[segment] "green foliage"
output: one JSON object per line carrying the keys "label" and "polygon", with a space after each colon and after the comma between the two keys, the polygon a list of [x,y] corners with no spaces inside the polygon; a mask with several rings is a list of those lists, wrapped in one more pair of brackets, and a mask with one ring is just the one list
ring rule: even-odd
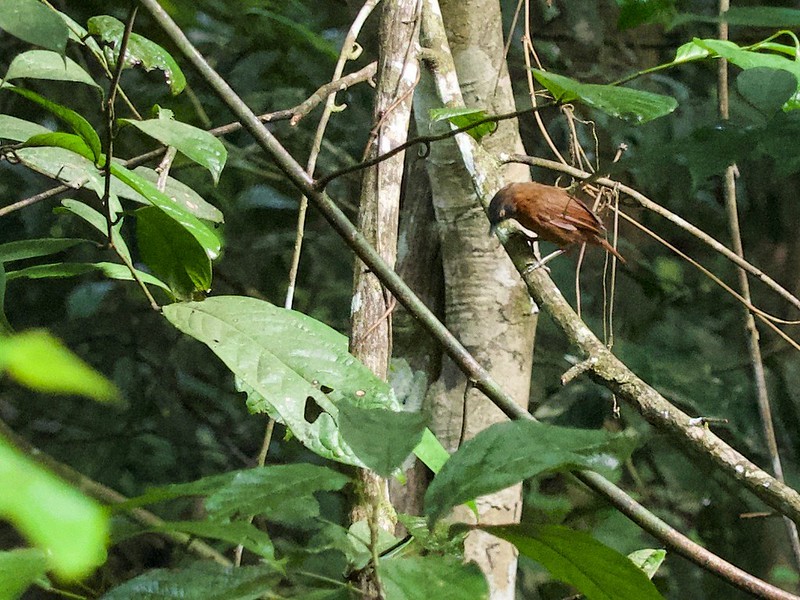
{"label": "green foliage", "polygon": [[662,598],[644,571],[637,566],[628,558],[601,544],[585,533],[559,526],[522,524],[515,526],[484,527],[483,529],[514,544],[520,553],[541,563],[557,579],[572,585],[589,600],[657,600]]}
{"label": "green foliage", "polygon": [[488,598],[488,587],[484,578],[477,566],[471,563],[465,565],[461,560],[451,557],[426,556],[421,557],[397,558],[380,562],[379,572],[387,600],[427,600],[433,597],[446,597],[453,600],[476,600]]}
{"label": "green foliage", "polygon": [[492,425],[464,443],[436,475],[425,495],[425,510],[431,519],[441,518],[453,507],[478,496],[500,490],[525,479],[549,472],[581,469],[598,470],[605,473],[615,470],[629,456],[635,445],[635,440],[627,436],[610,434],[606,432],[561,428],[537,422],[517,421]]}
{"label": "green foliage", "polygon": [[46,554],[41,550],[33,548],[0,552],[0,598],[12,600],[18,598],[31,585],[44,577],[48,567]]}
{"label": "green foliage", "polygon": [[26,42],[52,50],[63,56],[65,51],[68,35],[67,28],[56,12],[48,8],[36,0],[0,0],[0,29]]}
{"label": "green foliage", "polygon": [[[444,120],[449,120],[456,128],[462,128],[481,121],[489,116],[483,109],[474,109],[463,107],[458,108],[446,108],[432,109],[430,112],[430,118],[432,122],[436,122]],[[493,132],[497,127],[497,122],[487,122],[475,126],[466,132],[477,141],[480,141],[484,136]]]}
{"label": "green foliage", "polygon": [[633,89],[610,85],[585,84],[570,78],[533,68],[534,76],[538,82],[547,88],[557,102],[563,103],[578,101],[612,116],[637,124],[643,124],[673,112],[678,106],[677,101],[671,97]]}

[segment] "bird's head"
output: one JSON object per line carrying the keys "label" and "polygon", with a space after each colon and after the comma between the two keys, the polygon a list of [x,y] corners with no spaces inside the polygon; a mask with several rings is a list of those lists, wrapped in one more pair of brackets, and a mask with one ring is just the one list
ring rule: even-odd
{"label": "bird's head", "polygon": [[504,187],[496,193],[490,202],[487,213],[490,223],[490,228],[489,233],[493,234],[498,224],[507,219],[515,218],[516,211],[513,192],[511,188],[514,184],[511,184]]}

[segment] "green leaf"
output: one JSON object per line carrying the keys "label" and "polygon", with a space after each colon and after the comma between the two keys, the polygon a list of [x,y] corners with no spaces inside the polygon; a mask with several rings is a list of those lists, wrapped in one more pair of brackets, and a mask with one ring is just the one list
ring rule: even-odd
{"label": "green leaf", "polygon": [[[444,120],[448,120],[458,128],[462,128],[482,120],[488,116],[483,109],[476,109],[464,107],[452,108],[444,107],[446,108],[430,109],[430,120],[436,122]],[[467,131],[468,134],[478,141],[480,141],[482,137],[495,131],[497,127],[497,122],[487,122],[476,126],[476,127]]]}
{"label": "green leaf", "polygon": [[523,480],[545,472],[582,469],[598,470],[607,473],[617,468],[630,454],[635,446],[635,439],[628,436],[599,431],[565,428],[532,421],[515,421],[492,425],[464,444],[451,456],[431,483],[425,496],[425,512],[432,520],[441,517],[453,507],[473,498],[502,489]]}
{"label": "green leaf", "polygon": [[[50,278],[63,278],[83,275],[88,273],[100,271],[110,279],[129,281],[134,281],[129,269],[125,265],[105,262],[98,263],[59,263],[33,266],[6,273],[9,281],[21,278],[37,279]],[[157,286],[170,293],[170,289],[166,284],[150,274],[136,270],[137,275],[145,283]]]}
{"label": "green leaf", "polygon": [[[222,212],[213,205],[206,201],[190,187],[179,181],[171,177],[167,177],[164,193],[192,214],[198,218],[216,223],[221,223],[225,221]],[[143,166],[139,166],[133,171],[155,185],[160,175],[153,170]]]}
{"label": "green leaf", "polygon": [[563,102],[579,101],[612,116],[638,124],[642,124],[671,113],[677,106],[677,101],[672,97],[633,89],[610,85],[585,84],[570,78],[539,70],[533,69],[534,77],[550,91],[556,101]]}
{"label": "green leaf", "polygon": [[481,527],[486,531],[515,545],[521,554],[541,563],[555,579],[574,586],[589,600],[664,600],[644,572],[626,557],[602,544],[587,534],[561,526],[523,524],[514,526]]}
{"label": "green leaf", "polygon": [[13,328],[6,317],[5,310],[5,303],[6,283],[7,279],[4,264],[0,261],[0,337],[6,334],[9,334],[13,332]]}
{"label": "green leaf", "polygon": [[0,599],[9,600],[18,598],[32,584],[44,577],[48,567],[46,555],[41,549],[27,548],[17,550],[0,552]]}
{"label": "green leaf", "polygon": [[366,466],[382,476],[387,477],[408,457],[419,442],[425,430],[426,415],[416,412],[398,412],[382,409],[365,409],[354,406],[346,402],[338,403],[339,415],[339,426],[343,439]]}
{"label": "green leaf", "polygon": [[[61,201],[63,209],[55,209],[55,211],[60,211],[64,210],[73,214],[84,220],[101,233],[104,237],[107,236],[107,224],[106,217],[98,211],[84,203],[73,199],[65,199]],[[124,222],[124,220],[120,217],[115,225],[112,226],[112,239],[116,249],[129,261],[132,263],[130,252],[124,239],[121,234],[121,230]]]}
{"label": "green leaf", "polygon": [[414,455],[435,474],[438,473],[450,457],[449,453],[429,429],[425,428],[422,437],[418,444],[413,451]]}
{"label": "green leaf", "polygon": [[660,21],[674,10],[674,0],[615,0],[620,10],[617,25],[618,29],[623,30],[647,23]]}
{"label": "green leaf", "polygon": [[145,530],[151,532],[180,532],[195,536],[220,540],[235,545],[241,545],[246,549],[264,559],[275,561],[274,547],[268,534],[245,521],[225,522],[203,521],[182,521],[178,522],[165,522],[156,527]]}
{"label": "green leaf", "polygon": [[449,600],[478,600],[489,597],[488,585],[479,568],[473,563],[464,564],[461,559],[451,556],[439,556],[431,554],[423,557],[394,558],[380,561],[378,569],[387,600],[430,600],[434,598],[445,598]]}
{"label": "green leaf", "polygon": [[[99,165],[102,155],[102,148],[99,136],[92,126],[83,116],[69,108],[53,102],[29,90],[13,86],[4,86],[0,89],[9,90],[38,104],[69,126],[78,137],[82,139],[91,151],[91,156],[84,156]],[[54,143],[50,145],[58,145]]]}
{"label": "green leaf", "polygon": [[282,574],[270,565],[226,567],[213,563],[198,562],[185,569],[152,569],[101,596],[103,600],[207,600],[211,599],[230,600],[255,600],[261,598],[278,584]]}
{"label": "green leaf", "polygon": [[114,506],[114,510],[127,510],[140,506],[187,496],[207,496],[205,506],[213,520],[222,520],[236,514],[241,516],[262,515],[269,520],[293,525],[320,515],[320,506],[313,494],[322,491],[339,491],[350,481],[347,476],[325,467],[309,464],[295,463],[287,465],[277,465],[230,472],[183,484],[175,484],[149,490],[144,495]]}
{"label": "green leaf", "polygon": [[65,51],[68,34],[67,28],[56,12],[46,6],[37,0],[0,0],[0,29],[28,43],[54,51],[63,56]]}
{"label": "green leaf", "polygon": [[216,185],[227,158],[227,151],[222,142],[208,132],[185,123],[165,118],[158,118],[141,121],[120,118],[119,122],[131,125],[165,145],[174,147],[188,158],[207,169],[211,174]]}
{"label": "green leaf", "polygon": [[342,438],[338,425],[338,404],[344,400],[363,408],[400,409],[388,385],[374,376],[367,368],[347,352],[347,339],[329,327],[303,314],[277,307],[267,302],[245,297],[213,297],[198,303],[183,303],[166,306],[163,311],[168,320],[180,330],[206,344],[216,353],[241,382],[243,389],[255,391],[256,397],[249,403],[251,410],[274,413],[307,448],[326,458],[359,466],[365,465]]}
{"label": "green leaf", "polygon": [[0,338],[0,368],[20,384],[38,391],[50,393],[79,394],[100,401],[113,401],[118,399],[118,393],[112,383],[91,368],[45,331],[29,331],[13,336]]}
{"label": "green leaf", "polygon": [[0,139],[22,142],[33,136],[50,132],[50,130],[38,124],[8,115],[0,115]]}
{"label": "green leaf", "polygon": [[774,115],[798,92],[798,78],[789,71],[758,67],[741,72],[736,79],[736,86],[738,91],[747,102],[767,117]]}
{"label": "green leaf", "polygon": [[175,202],[145,178],[113,162],[110,169],[114,176],[143,196],[152,204],[157,207],[178,223],[191,234],[204,250],[210,260],[218,258],[221,248],[221,243],[214,231],[207,226],[190,212]]}
{"label": "green leaf", "polygon": [[135,213],[138,246],[142,259],[157,276],[168,284],[177,297],[183,299],[191,299],[195,292],[205,292],[211,289],[212,271],[211,261],[205,251],[188,231],[158,208],[151,206],[139,209]]}
{"label": "green leaf", "polygon": [[[70,58],[48,50],[31,50],[17,55],[12,61],[5,75],[5,82],[23,78],[71,82],[86,84],[97,89],[102,93],[102,88],[81,66]],[[56,14],[52,13],[61,23],[63,28],[64,23]]]}
{"label": "green leaf", "polygon": [[31,543],[45,552],[50,568],[60,576],[69,579],[85,576],[105,561],[105,548],[109,529],[108,516],[102,507],[53,475],[15,449],[0,436],[0,518],[9,522]]}
{"label": "green leaf", "polygon": [[[135,33],[131,33],[126,50],[125,61],[126,67],[142,66],[147,72],[157,69],[163,72],[172,95],[177,95],[184,89],[186,82],[184,75],[172,56],[163,48],[157,44]],[[97,35],[105,42],[110,44],[118,49],[124,30],[124,24],[112,16],[103,15],[90,18],[88,22],[88,32],[92,35]]]}
{"label": "green leaf", "polygon": [[60,252],[81,243],[89,242],[88,240],[76,238],[44,238],[40,239],[31,239],[5,243],[0,245],[0,262],[4,263],[50,255]]}
{"label": "green leaf", "polygon": [[641,549],[628,554],[627,558],[630,560],[646,574],[649,579],[652,579],[666,558],[666,551],[662,549]]}

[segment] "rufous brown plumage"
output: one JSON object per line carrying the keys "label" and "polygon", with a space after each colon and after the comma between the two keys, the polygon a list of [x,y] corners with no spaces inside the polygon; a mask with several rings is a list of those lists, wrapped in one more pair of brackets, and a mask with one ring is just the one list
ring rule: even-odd
{"label": "rufous brown plumage", "polygon": [[585,243],[600,246],[615,256],[624,264],[625,260],[619,252],[608,243],[604,236],[606,230],[600,219],[582,201],[568,193],[565,189],[533,182],[510,183],[496,193],[489,204],[488,215],[492,228],[504,220],[513,218],[525,228],[535,233],[539,240],[552,242],[563,248],[576,244]]}

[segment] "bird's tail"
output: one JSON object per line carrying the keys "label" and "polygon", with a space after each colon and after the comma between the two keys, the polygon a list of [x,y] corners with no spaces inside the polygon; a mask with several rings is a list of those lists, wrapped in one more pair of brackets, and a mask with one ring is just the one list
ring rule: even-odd
{"label": "bird's tail", "polygon": [[607,251],[614,255],[623,265],[627,262],[622,255],[603,237],[597,236],[597,239],[600,245]]}

